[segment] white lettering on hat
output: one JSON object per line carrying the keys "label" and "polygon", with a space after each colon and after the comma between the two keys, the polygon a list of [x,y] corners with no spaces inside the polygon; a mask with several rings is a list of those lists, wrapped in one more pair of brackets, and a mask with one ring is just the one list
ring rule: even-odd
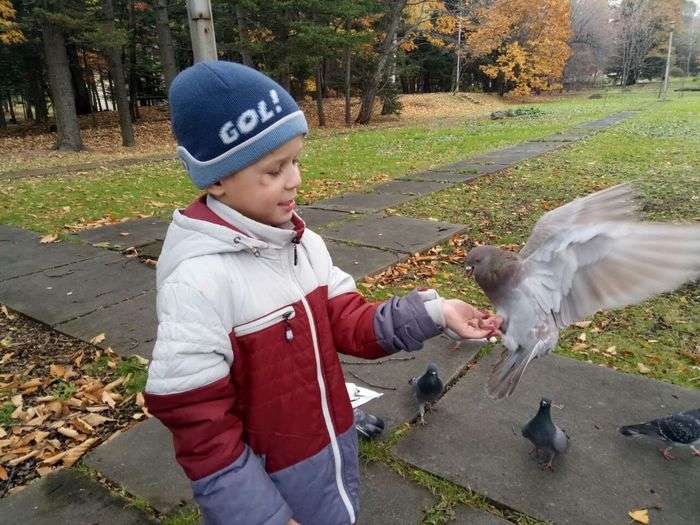
{"label": "white lettering on hat", "polygon": [[239,138],[239,134],[234,125],[231,121],[227,121],[222,127],[219,132],[219,136],[224,144],[230,144],[234,142]]}
{"label": "white lettering on hat", "polygon": [[267,101],[261,99],[257,104],[257,112],[253,108],[245,110],[236,120],[236,125],[231,120],[224,123],[219,132],[219,136],[223,143],[228,145],[237,141],[241,134],[246,134],[250,133],[257,127],[259,123],[264,123],[271,119],[276,113],[282,112],[282,108],[279,103],[280,101],[276,90],[270,90],[270,96],[276,111],[274,112],[268,109]]}

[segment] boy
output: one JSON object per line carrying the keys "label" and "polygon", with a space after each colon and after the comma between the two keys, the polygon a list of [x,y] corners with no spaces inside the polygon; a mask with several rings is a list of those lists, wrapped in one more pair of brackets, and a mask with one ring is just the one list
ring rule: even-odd
{"label": "boy", "polygon": [[175,210],[157,267],[157,308],[159,327],[146,389],[147,408],[172,431],[177,460],[192,481],[193,492],[207,524],[354,524],[358,508],[358,459],[353,417],[337,352],[376,359],[400,350],[419,350],[423,341],[448,327],[464,338],[490,336],[492,319],[462,301],[441,299],[434,290],[416,291],[380,304],[367,303],[356,290],[353,278],[334,266],[324,243],[294,212],[296,194],[301,181],[298,160],[308,124],[290,94],[262,73],[238,64],[214,61],[197,64],[177,76],[170,89],[170,109],[179,155],[195,185],[208,192],[184,210]]}

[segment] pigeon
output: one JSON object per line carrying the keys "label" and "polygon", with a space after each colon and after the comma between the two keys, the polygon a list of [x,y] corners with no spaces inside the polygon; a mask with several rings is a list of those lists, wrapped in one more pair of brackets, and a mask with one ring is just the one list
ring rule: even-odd
{"label": "pigeon", "polygon": [[551,400],[542,397],[539,405],[539,409],[537,413],[522,429],[522,436],[528,439],[535,446],[531,453],[535,453],[536,457],[544,459],[543,468],[553,471],[552,462],[556,454],[561,454],[567,449],[568,443],[568,437],[564,431],[554,424],[551,418]]}
{"label": "pigeon", "polygon": [[671,460],[676,458],[669,452],[675,447],[686,447],[690,448],[694,456],[700,457],[700,412],[700,408],[652,420],[646,423],[624,426],[619,429],[621,434],[629,437],[646,439],[661,447],[659,450],[665,459]]}
{"label": "pigeon", "polygon": [[354,425],[356,430],[362,435],[370,439],[379,436],[384,429],[385,425],[383,420],[358,408],[354,408]]}
{"label": "pigeon", "polygon": [[438,400],[441,396],[443,392],[443,384],[438,374],[438,369],[435,363],[429,363],[426,372],[419,378],[414,377],[409,380],[409,384],[413,385],[413,393],[419,407],[420,424],[425,424],[424,416],[426,403],[432,403]]}
{"label": "pigeon", "polygon": [[557,346],[560,330],[571,324],[582,320],[599,310],[617,308],[640,302],[655,295],[672,290],[700,276],[700,225],[639,222],[636,213],[636,195],[630,185],[622,184],[582,197],[547,213],[539,219],[524,247],[517,253],[502,250],[493,246],[477,246],[470,251],[465,262],[465,272],[472,275],[495,306],[496,313],[503,318],[501,329],[505,349],[495,367],[488,384],[489,394],[498,400],[512,394],[531,360],[549,354]]}

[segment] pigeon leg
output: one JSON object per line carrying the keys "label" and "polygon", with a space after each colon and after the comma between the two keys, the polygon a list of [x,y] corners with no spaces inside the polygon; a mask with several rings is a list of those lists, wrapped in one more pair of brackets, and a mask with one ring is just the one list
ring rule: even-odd
{"label": "pigeon leg", "polygon": [[425,404],[421,403],[419,406],[419,420],[421,425],[425,425],[426,423],[424,418],[425,410]]}
{"label": "pigeon leg", "polygon": [[537,447],[534,447],[529,453],[530,456],[534,456],[532,455],[534,454],[536,458],[539,454],[539,451]]}
{"label": "pigeon leg", "polygon": [[692,451],[692,454],[697,457],[700,457],[700,451],[698,451],[692,444],[690,447]]}
{"label": "pigeon leg", "polygon": [[663,456],[666,460],[672,460],[677,459],[669,452],[671,451],[673,447],[668,447],[664,449],[660,449],[660,451]]}
{"label": "pigeon leg", "polygon": [[555,451],[551,451],[549,458],[546,462],[543,462],[542,466],[543,470],[548,470],[553,473],[553,468],[552,463],[556,453]]}

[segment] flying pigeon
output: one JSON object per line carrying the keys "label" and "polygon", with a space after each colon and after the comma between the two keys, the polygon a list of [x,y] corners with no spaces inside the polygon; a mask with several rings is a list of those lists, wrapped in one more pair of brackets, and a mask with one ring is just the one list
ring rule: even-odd
{"label": "flying pigeon", "polygon": [[671,460],[676,458],[669,452],[675,447],[687,447],[691,449],[693,455],[700,457],[700,409],[696,409],[652,420],[646,423],[624,426],[619,429],[621,434],[629,437],[646,439],[661,447],[660,451],[664,458]]}
{"label": "flying pigeon", "polygon": [[553,470],[552,466],[552,462],[556,454],[561,454],[566,450],[568,443],[568,437],[564,431],[554,424],[551,418],[551,401],[547,399],[543,398],[540,402],[539,409],[535,417],[530,420],[522,429],[522,436],[528,439],[535,446],[531,453],[535,453],[536,457],[544,459],[543,466],[546,469]]}
{"label": "flying pigeon", "polygon": [[441,397],[443,390],[443,384],[438,374],[438,369],[435,363],[429,363],[426,372],[419,378],[414,377],[409,380],[409,384],[413,385],[413,393],[419,407],[419,415],[421,424],[425,424],[424,416],[426,403],[432,403],[436,401]]}
{"label": "flying pigeon", "polygon": [[492,302],[503,321],[501,328],[505,349],[491,376],[488,388],[490,395],[498,399],[511,395],[531,360],[549,353],[557,346],[560,330],[603,309],[620,308],[671,290],[700,277],[700,225],[640,222],[636,215],[635,194],[630,185],[623,184],[577,199],[542,216],[536,224],[527,242],[519,253],[505,251],[493,246],[477,246],[469,252],[465,264],[467,274],[472,273],[476,281]]}

